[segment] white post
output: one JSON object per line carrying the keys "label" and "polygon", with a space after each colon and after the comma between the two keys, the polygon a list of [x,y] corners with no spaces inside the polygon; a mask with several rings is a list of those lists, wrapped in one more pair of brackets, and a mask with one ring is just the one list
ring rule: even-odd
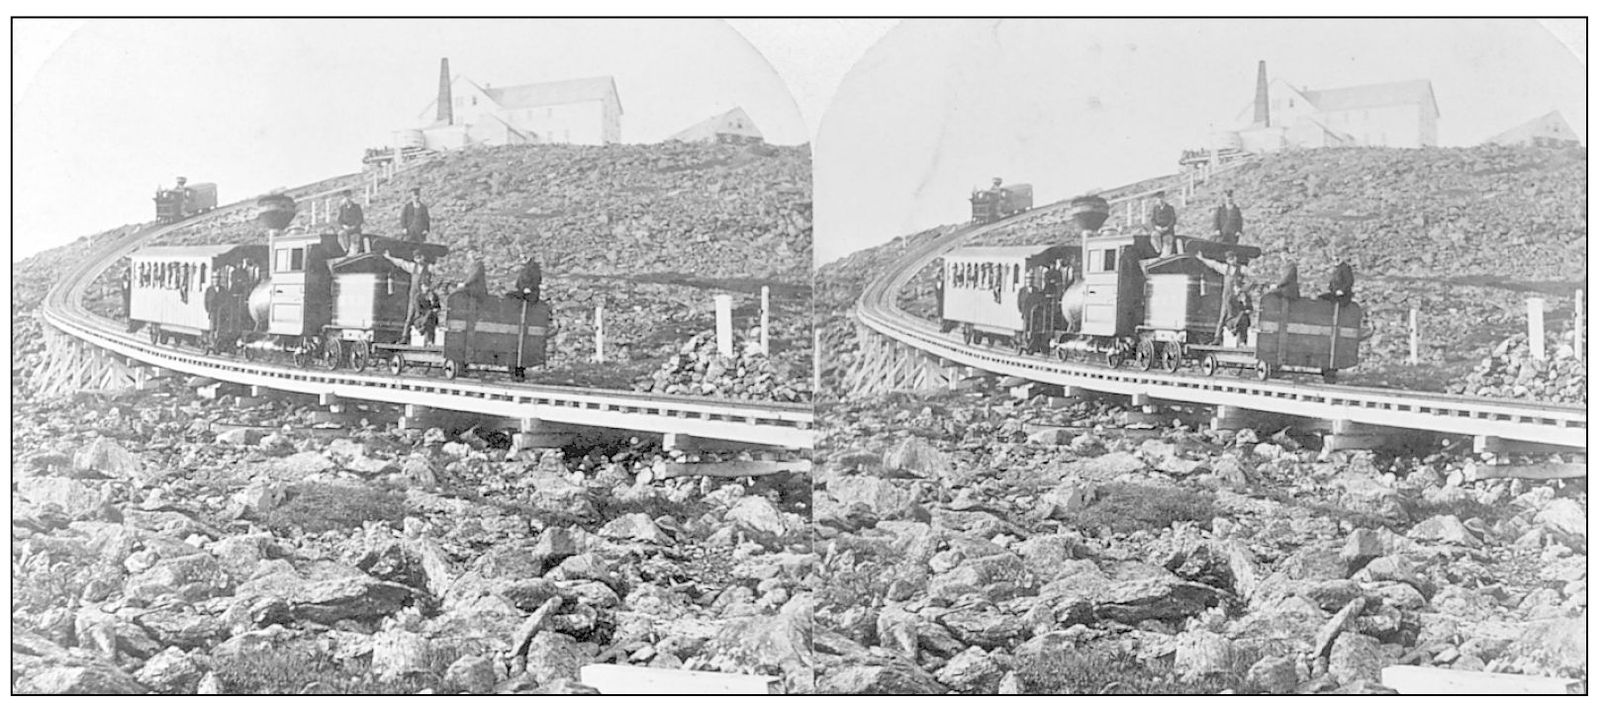
{"label": "white post", "polygon": [[1409,361],[1410,365],[1419,365],[1419,326],[1418,315],[1419,311],[1418,307],[1412,307],[1409,314],[1409,319],[1410,335],[1409,339],[1410,359]]}
{"label": "white post", "polygon": [[761,289],[760,336],[760,344],[763,354],[767,355],[769,352],[769,330],[770,306],[769,287],[764,285]]}
{"label": "white post", "polygon": [[1573,348],[1574,356],[1579,359],[1584,358],[1586,326],[1586,316],[1584,292],[1581,288],[1574,292],[1574,327]]}
{"label": "white post", "polygon": [[719,353],[723,356],[728,357],[733,355],[732,308],[732,296],[725,294],[715,295],[716,333]]}
{"label": "white post", "polygon": [[1544,301],[1540,297],[1527,298],[1528,322],[1528,341],[1532,357],[1538,359],[1546,358],[1544,341]]}
{"label": "white post", "polygon": [[597,362],[605,361],[604,352],[603,305],[597,305],[595,312],[595,352],[593,360]]}

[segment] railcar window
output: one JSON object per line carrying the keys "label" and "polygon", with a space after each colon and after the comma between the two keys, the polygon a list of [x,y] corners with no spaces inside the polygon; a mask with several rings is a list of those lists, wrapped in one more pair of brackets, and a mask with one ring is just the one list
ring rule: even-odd
{"label": "railcar window", "polygon": [[1117,249],[1110,248],[1103,251],[1103,264],[1102,271],[1112,271],[1116,270],[1117,262]]}
{"label": "railcar window", "polygon": [[304,270],[305,264],[305,249],[298,248],[291,251],[291,271],[300,271]]}
{"label": "railcar window", "polygon": [[1016,288],[1019,286],[1021,278],[1020,264],[1013,264],[1013,284]]}
{"label": "railcar window", "polygon": [[208,280],[207,275],[207,264],[203,263],[199,267],[199,274],[197,282],[197,288],[203,288],[206,286]]}
{"label": "railcar window", "polygon": [[279,249],[275,251],[274,272],[285,272],[289,270],[289,249]]}

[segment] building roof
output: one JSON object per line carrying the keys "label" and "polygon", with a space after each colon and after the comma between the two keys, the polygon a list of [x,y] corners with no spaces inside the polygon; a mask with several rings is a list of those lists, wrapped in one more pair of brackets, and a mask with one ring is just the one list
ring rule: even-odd
{"label": "building roof", "polygon": [[1504,144],[1522,142],[1535,137],[1543,137],[1580,143],[1580,139],[1558,110],[1554,110],[1487,139],[1484,143],[1493,143]]}
{"label": "building roof", "polygon": [[503,108],[514,109],[568,104],[592,101],[618,100],[616,85],[611,76],[596,77],[527,84],[500,88],[481,88],[488,97]]}
{"label": "building roof", "polygon": [[1079,249],[1078,244],[1064,244],[1050,245],[1042,244],[1039,245],[965,247],[954,250],[946,254],[945,258],[957,260],[973,260],[977,259],[994,260],[1026,260],[1059,249]]}
{"label": "building roof", "polygon": [[227,245],[159,246],[152,246],[143,248],[134,252],[129,256],[140,258],[204,258],[209,259],[230,253],[243,247],[257,247],[265,251],[265,246],[258,244],[225,244]]}
{"label": "building roof", "polygon": [[672,135],[667,139],[690,141],[722,133],[747,135],[761,138],[762,134],[753,121],[741,107],[736,107],[703,120]]}
{"label": "building roof", "polygon": [[1425,103],[1430,105],[1434,117],[1440,115],[1430,81],[1423,79],[1329,89],[1300,91],[1318,110],[1324,112],[1396,105]]}

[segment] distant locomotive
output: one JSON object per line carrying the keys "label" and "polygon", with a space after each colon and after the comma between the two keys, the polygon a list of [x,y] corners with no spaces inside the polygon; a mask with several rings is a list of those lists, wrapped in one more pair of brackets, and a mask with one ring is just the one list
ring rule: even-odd
{"label": "distant locomotive", "polygon": [[990,189],[973,191],[970,198],[972,222],[982,224],[993,222],[1030,209],[1033,205],[1033,187],[1029,184],[1019,184],[1003,185],[1001,178],[995,178]]}
{"label": "distant locomotive", "polygon": [[158,188],[154,197],[157,221],[164,223],[175,222],[215,208],[218,203],[216,185],[211,183],[187,184],[186,177],[178,177],[175,188]]}
{"label": "distant locomotive", "polygon": [[146,329],[152,342],[187,341],[210,353],[240,353],[248,359],[263,360],[284,352],[295,365],[305,367],[318,360],[325,368],[362,370],[378,361],[399,375],[409,366],[441,367],[450,379],[476,367],[504,368],[515,378],[523,378],[525,368],[545,365],[551,324],[550,306],[544,301],[502,300],[463,290],[447,296],[440,326],[427,337],[407,323],[423,312],[411,308],[417,293],[412,281],[448,251],[444,246],[371,236],[371,252],[347,256],[335,234],[289,234],[284,231],[297,212],[293,198],[281,194],[259,199],[257,220],[267,228],[267,245],[151,247],[131,255],[130,321]]}
{"label": "distant locomotive", "polygon": [[1066,360],[1079,353],[1099,355],[1112,368],[1131,358],[1145,371],[1156,366],[1172,372],[1193,360],[1210,376],[1223,367],[1253,368],[1261,380],[1282,372],[1318,373],[1332,381],[1337,371],[1358,365],[1358,344],[1365,336],[1362,305],[1265,294],[1252,303],[1244,292],[1232,302],[1226,278],[1233,262],[1242,266],[1261,255],[1259,248],[1184,236],[1177,238],[1178,254],[1161,256],[1148,235],[1098,232],[1109,215],[1106,200],[1090,195],[1071,202],[1071,218],[1081,230],[1080,242],[1051,245],[961,248],[943,258],[939,307],[943,331],[959,330],[966,343],[1006,344],[1024,353],[1051,353]]}

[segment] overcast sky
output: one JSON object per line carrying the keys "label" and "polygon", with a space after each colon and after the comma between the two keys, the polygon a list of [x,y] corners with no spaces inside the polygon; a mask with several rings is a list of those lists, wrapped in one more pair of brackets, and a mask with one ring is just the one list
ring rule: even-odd
{"label": "overcast sky", "polygon": [[[182,174],[194,182],[216,182],[223,202],[358,170],[363,147],[388,145],[392,130],[415,126],[416,116],[436,94],[439,58],[450,57],[452,71],[495,86],[599,75],[615,76],[624,110],[622,129],[625,142],[653,142],[736,105],[744,108],[772,144],[808,142],[809,132],[790,91],[765,58],[730,25],[718,20],[137,20],[66,21],[14,20],[19,47],[50,47],[42,57],[18,53],[20,79],[14,99],[14,259],[102,230],[152,218],[151,192]],[[775,21],[745,20],[746,30],[791,48],[774,52],[793,69],[802,61],[822,62],[802,83],[815,98],[828,95],[853,59],[891,23],[845,29],[826,19],[775,27]],[[830,34],[841,45],[808,55],[798,35]]]}
{"label": "overcast sky", "polygon": [[1423,78],[1431,80],[1440,110],[1439,145],[1469,145],[1557,108],[1579,135],[1586,129],[1584,60],[1555,36],[1564,36],[1580,51],[1581,21],[1544,25],[1528,20],[908,20],[875,44],[845,77],[818,128],[815,152],[815,253],[819,263],[936,225],[967,220],[970,187],[989,184],[991,176],[1034,184],[1037,204],[1055,201],[1098,187],[1111,187],[1174,171],[1181,149],[1206,145],[1211,129],[1236,126],[1235,117],[1253,99],[1257,60],[1267,60],[1269,76],[1310,90]]}

